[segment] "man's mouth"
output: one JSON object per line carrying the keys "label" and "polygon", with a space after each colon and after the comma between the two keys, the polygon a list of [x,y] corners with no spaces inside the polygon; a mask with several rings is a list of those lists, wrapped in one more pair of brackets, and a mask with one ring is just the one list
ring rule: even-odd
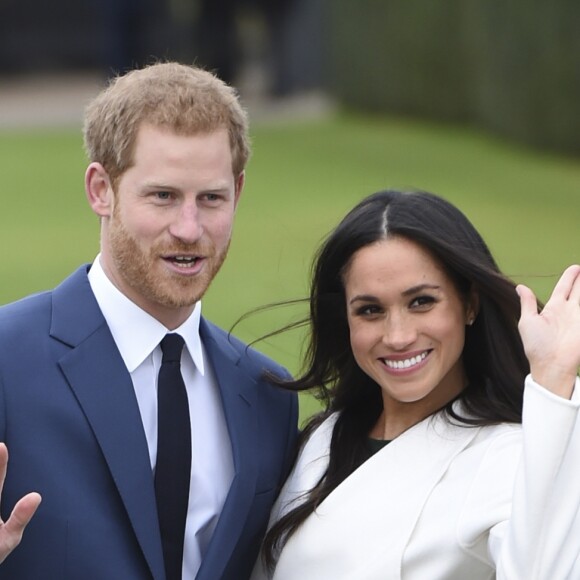
{"label": "man's mouth", "polygon": [[198,256],[187,256],[177,255],[175,256],[170,256],[163,258],[167,261],[171,263],[180,268],[186,269],[195,266],[199,260],[203,259]]}

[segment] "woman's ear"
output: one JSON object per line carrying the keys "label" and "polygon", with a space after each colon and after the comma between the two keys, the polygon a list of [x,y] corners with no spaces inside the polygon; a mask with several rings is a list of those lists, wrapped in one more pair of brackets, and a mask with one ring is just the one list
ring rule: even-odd
{"label": "woman's ear", "polygon": [[471,326],[474,322],[477,317],[479,310],[479,295],[472,286],[469,293],[467,305],[466,310],[466,325]]}
{"label": "woman's ear", "polygon": [[93,162],[88,165],[85,175],[85,190],[89,204],[95,214],[102,218],[109,217],[112,213],[114,198],[110,179],[108,173],[100,163]]}

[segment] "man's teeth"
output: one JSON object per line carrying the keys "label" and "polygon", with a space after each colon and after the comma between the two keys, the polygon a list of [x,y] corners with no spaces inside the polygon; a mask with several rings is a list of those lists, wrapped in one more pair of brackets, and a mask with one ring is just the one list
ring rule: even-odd
{"label": "man's teeth", "polygon": [[197,257],[183,256],[176,256],[171,259],[175,262],[175,264],[181,267],[189,267],[193,265],[194,265],[198,258]]}
{"label": "man's teeth", "polygon": [[401,360],[395,361],[384,359],[384,363],[390,368],[395,369],[404,369],[409,368],[418,364],[425,359],[428,354],[428,350],[418,355],[408,359]]}

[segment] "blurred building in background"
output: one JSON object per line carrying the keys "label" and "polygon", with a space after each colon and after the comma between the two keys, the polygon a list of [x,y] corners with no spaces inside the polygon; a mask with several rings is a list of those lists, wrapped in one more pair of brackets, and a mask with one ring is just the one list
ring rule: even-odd
{"label": "blurred building in background", "polygon": [[534,147],[575,154],[580,154],[580,3],[576,0],[553,0],[549,2],[470,0],[239,0],[51,0],[0,0],[0,86],[3,76],[42,71],[97,70],[105,76],[158,59],[173,59],[205,65],[244,91],[260,91],[274,98],[320,88],[351,109],[391,114],[401,114],[475,125]]}
{"label": "blurred building in background", "polygon": [[36,0],[1,0],[0,5],[0,72],[6,74],[19,74],[89,69],[100,70],[105,74],[110,68],[122,69],[145,61],[148,55],[163,49],[166,43],[168,22],[165,3],[154,0],[54,0],[47,2]]}
{"label": "blurred building in background", "polygon": [[161,59],[176,59],[185,62],[195,62],[214,71],[227,82],[238,83],[244,77],[254,79],[275,97],[322,86],[324,49],[323,32],[323,0],[52,0],[49,4],[38,0],[1,0],[0,5],[0,83],[2,76],[73,71],[97,71],[106,77]]}

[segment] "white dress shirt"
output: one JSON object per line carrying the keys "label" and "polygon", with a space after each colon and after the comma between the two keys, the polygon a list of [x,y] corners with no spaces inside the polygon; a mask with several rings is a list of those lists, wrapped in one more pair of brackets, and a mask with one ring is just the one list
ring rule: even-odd
{"label": "white dress shirt", "polygon": [[157,442],[157,379],[162,357],[159,343],[168,332],[181,334],[185,342],[181,363],[181,368],[189,400],[192,442],[192,461],[189,502],[185,534],[183,580],[193,580],[200,566],[232,482],[234,471],[230,440],[216,379],[206,357],[199,333],[201,302],[197,303],[191,316],[178,328],[171,331],[131,301],[109,280],[101,266],[99,254],[90,270],[88,276],[92,290],[132,379],[147,441],[152,471],[156,464]]}

